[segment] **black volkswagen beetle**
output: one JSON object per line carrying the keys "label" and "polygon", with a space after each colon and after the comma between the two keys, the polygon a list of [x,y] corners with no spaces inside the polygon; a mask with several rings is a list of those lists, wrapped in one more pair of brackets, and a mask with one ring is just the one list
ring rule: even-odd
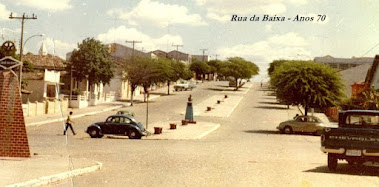
{"label": "black volkswagen beetle", "polygon": [[86,133],[88,133],[91,137],[92,138],[99,138],[104,137],[102,136],[106,134],[123,135],[127,136],[131,139],[141,139],[142,136],[146,136],[147,135],[147,131],[146,130],[141,123],[136,121],[136,119],[132,116],[125,114],[115,114],[117,115],[112,115],[107,118],[105,122],[98,122],[91,125],[87,128]]}

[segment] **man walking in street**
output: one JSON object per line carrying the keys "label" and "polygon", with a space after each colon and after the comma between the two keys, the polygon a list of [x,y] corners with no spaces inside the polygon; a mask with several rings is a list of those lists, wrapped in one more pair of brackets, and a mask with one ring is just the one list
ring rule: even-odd
{"label": "man walking in street", "polygon": [[65,129],[63,135],[66,135],[66,133],[69,126],[74,135],[76,135],[76,132],[75,134],[74,130],[72,126],[72,123],[75,123],[71,120],[71,116],[73,112],[71,111],[70,110],[69,116],[67,118]]}

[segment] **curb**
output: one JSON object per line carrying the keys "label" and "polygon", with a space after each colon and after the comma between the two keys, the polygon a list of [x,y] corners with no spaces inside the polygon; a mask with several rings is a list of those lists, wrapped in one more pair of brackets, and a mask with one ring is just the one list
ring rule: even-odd
{"label": "curb", "polygon": [[206,136],[220,127],[220,124],[217,124],[215,127],[209,130],[194,138],[195,139],[200,139]]}
{"label": "curb", "polygon": [[[102,109],[104,110],[90,112],[82,114],[74,115],[73,114],[72,119],[78,118],[89,115],[92,115],[108,111],[120,108],[125,107],[125,105],[121,105],[113,107]],[[55,119],[43,121],[37,122],[27,123],[26,126],[37,126],[49,123],[64,121],[67,119],[63,118],[58,118],[60,119]]]}
{"label": "curb", "polygon": [[103,165],[101,162],[97,162],[97,164],[96,165],[84,168],[81,168],[70,171],[65,172],[52,175],[48,176],[45,176],[35,179],[24,182],[8,185],[5,187],[11,187],[30,186],[36,186],[47,185],[51,183],[67,179],[73,177],[81,175],[99,170],[101,170]]}
{"label": "curb", "polygon": [[230,112],[230,113],[226,115],[226,118],[228,118],[234,111],[238,106],[240,102],[241,102],[244,97],[241,97],[237,103],[235,104],[233,108]]}

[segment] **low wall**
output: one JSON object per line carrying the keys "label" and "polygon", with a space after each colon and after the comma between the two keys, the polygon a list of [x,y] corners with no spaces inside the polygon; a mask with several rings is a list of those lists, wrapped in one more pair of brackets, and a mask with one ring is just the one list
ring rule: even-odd
{"label": "low wall", "polygon": [[24,117],[25,116],[29,116],[28,117],[34,116],[38,116],[46,114],[60,113],[61,111],[64,112],[68,110],[68,101],[67,99],[63,99],[63,100],[48,101],[38,102],[29,102],[25,104],[22,104]]}

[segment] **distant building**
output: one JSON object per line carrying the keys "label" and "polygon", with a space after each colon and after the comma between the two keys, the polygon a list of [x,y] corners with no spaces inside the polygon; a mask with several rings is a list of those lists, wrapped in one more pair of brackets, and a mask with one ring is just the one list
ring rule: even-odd
{"label": "distant building", "polygon": [[205,62],[209,61],[209,56],[207,55],[192,55],[192,59],[197,59],[198,61]]}
{"label": "distant building", "polygon": [[156,51],[151,51],[150,53],[152,58],[157,57],[165,58],[169,58],[168,55],[168,53],[164,51],[160,50],[154,50]]}
{"label": "distant building", "polygon": [[175,60],[181,61],[186,64],[188,65],[189,64],[192,62],[192,56],[189,54],[175,50],[171,51],[167,54],[168,58],[173,59],[177,59]]}
{"label": "distant building", "polygon": [[61,80],[61,76],[66,75],[65,66],[65,62],[61,57],[51,55],[46,53],[46,47],[44,50],[44,45],[42,45],[38,55],[36,55],[29,53],[23,56],[23,60],[28,61],[33,64],[34,72],[23,72],[23,79],[26,79],[28,81],[28,85],[24,89],[32,92],[26,96],[23,95],[22,99],[24,104],[28,99],[30,102],[41,101],[48,99],[57,99],[62,85]]}
{"label": "distant building", "polygon": [[361,65],[366,64],[372,65],[374,58],[368,57],[361,57],[343,58],[335,58],[329,55],[326,56],[322,57],[316,57],[314,58],[314,62],[323,63],[335,68],[342,70],[343,70]]}
{"label": "distant building", "polygon": [[370,64],[365,64],[361,65],[344,70],[338,72],[340,75],[343,83],[345,87],[343,90],[344,93],[348,98],[360,93],[362,84],[364,85],[365,78],[370,67]]}
{"label": "distant building", "polygon": [[366,80],[365,78],[365,83],[366,89],[368,88],[372,88],[376,90],[378,90],[379,88],[379,55],[376,55],[375,59],[367,73]]}
{"label": "distant building", "polygon": [[113,56],[121,58],[128,60],[132,58],[133,54],[134,56],[145,57],[151,57],[151,54],[142,52],[142,51],[137,50],[120,44],[114,43],[110,43],[112,44],[108,44],[109,50],[109,51],[111,54],[111,56]]}

